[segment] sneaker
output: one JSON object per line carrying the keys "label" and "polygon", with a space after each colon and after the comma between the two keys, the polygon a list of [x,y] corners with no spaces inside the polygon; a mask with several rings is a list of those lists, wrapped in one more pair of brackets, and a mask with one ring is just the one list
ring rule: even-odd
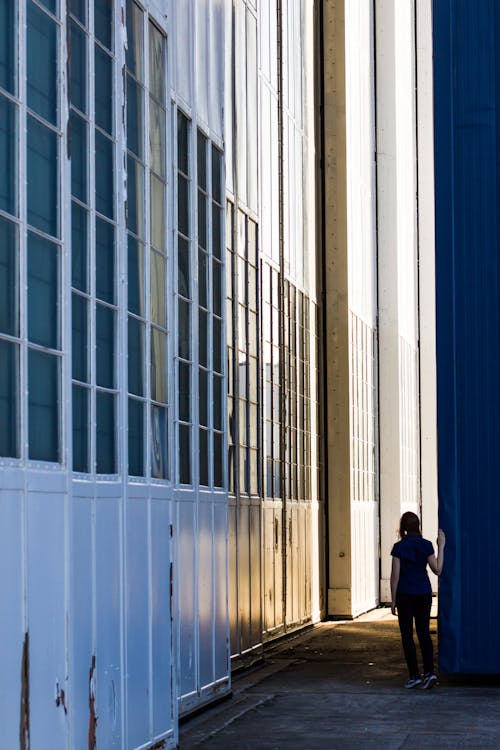
{"label": "sneaker", "polygon": [[437,677],[435,674],[431,673],[426,673],[428,674],[425,674],[421,685],[421,689],[429,689],[433,687],[437,684]]}
{"label": "sneaker", "polygon": [[422,681],[420,677],[412,677],[407,680],[407,681],[404,687],[408,689],[414,688],[420,685],[421,685]]}

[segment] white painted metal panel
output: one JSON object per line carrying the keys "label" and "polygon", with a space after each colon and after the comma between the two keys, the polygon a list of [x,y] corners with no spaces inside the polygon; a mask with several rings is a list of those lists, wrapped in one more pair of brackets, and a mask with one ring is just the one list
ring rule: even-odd
{"label": "white painted metal panel", "polygon": [[260,501],[258,501],[250,506],[250,525],[249,529],[250,535],[250,554],[249,558],[250,566],[250,632],[251,646],[254,647],[262,642],[262,611],[261,570],[262,539],[261,536],[261,508]]}
{"label": "white painted metal panel", "polygon": [[196,590],[196,569],[195,560],[196,548],[195,525],[196,519],[195,515],[196,505],[187,499],[181,499],[177,505],[177,530],[176,537],[177,549],[175,559],[177,570],[176,578],[177,582],[178,620],[178,638],[177,642],[179,665],[179,696],[185,696],[197,691],[197,647],[195,594]]}
{"label": "white painted metal panel", "polygon": [[29,655],[29,674],[30,750],[47,750],[47,738],[50,738],[51,750],[64,750],[66,746],[66,717],[63,705],[56,706],[57,689],[67,691],[65,577],[65,511],[66,497],[58,491],[50,492],[51,477],[39,480],[48,490],[44,492],[28,492],[26,502],[27,524],[27,559]]}
{"label": "white painted metal panel", "polygon": [[210,501],[204,499],[199,505],[198,526],[198,617],[199,639],[199,679],[201,688],[211,684],[214,678],[213,649],[213,556],[214,552],[212,522],[212,505]]}
{"label": "white painted metal panel", "polygon": [[170,590],[171,540],[170,511],[170,502],[165,499],[151,501],[151,624],[152,630],[151,639],[152,643],[153,735],[158,736],[174,729],[173,702],[172,641],[170,607],[171,605]]}
{"label": "white painted metal panel", "polygon": [[209,92],[211,96],[211,91],[209,75],[210,71],[209,59],[209,13],[208,0],[196,0],[194,7],[194,24],[196,44],[195,45],[195,69],[196,105],[198,118],[208,125],[209,123],[208,106]]}
{"label": "white painted metal panel", "polygon": [[213,532],[214,544],[214,624],[215,680],[229,679],[229,658],[230,652],[228,638],[228,548],[227,536],[228,528],[228,514],[227,505],[225,501],[214,503],[214,528]]}
{"label": "white painted metal panel", "polygon": [[243,0],[236,0],[235,9],[235,47],[237,51],[235,76],[236,114],[236,131],[238,135],[236,143],[237,150],[236,157],[236,165],[238,177],[238,191],[240,199],[246,204],[247,200],[247,146],[246,142],[247,124],[247,108],[246,89],[247,85],[246,56],[246,9]]}
{"label": "white painted metal panel", "polygon": [[236,654],[240,653],[238,626],[238,553],[237,530],[237,524],[236,520],[237,510],[235,505],[231,503],[228,509],[228,595],[229,618],[230,638],[230,654]]}
{"label": "white painted metal panel", "polygon": [[251,642],[250,619],[251,615],[250,606],[250,588],[251,582],[250,559],[250,510],[248,505],[244,504],[240,501],[237,518],[238,522],[237,534],[238,538],[238,617],[240,640],[240,649],[243,653],[251,647]]}
{"label": "white painted metal panel", "polygon": [[176,77],[175,88],[176,94],[182,98],[187,104],[191,104],[192,99],[191,90],[191,80],[193,60],[193,39],[191,22],[192,8],[192,0],[183,0],[183,3],[172,3],[175,16],[175,30],[174,34],[175,42],[176,68]]}
{"label": "white painted metal panel", "polygon": [[209,32],[208,51],[210,75],[209,120],[210,127],[214,134],[222,139],[224,134],[223,129],[224,101],[225,80],[224,65],[226,45],[225,32],[225,0],[211,0],[209,6]]}
{"label": "white painted metal panel", "polygon": [[89,675],[92,669],[92,661],[95,653],[93,621],[94,605],[94,530],[93,497],[79,497],[74,495],[72,500],[70,550],[70,615],[71,619],[70,636],[70,661],[71,691],[69,697],[71,740],[71,746],[77,748],[84,747],[88,743],[89,721]]}
{"label": "white painted metal panel", "polygon": [[248,170],[248,192],[247,196],[248,206],[252,211],[257,212],[258,208],[258,160],[257,156],[258,134],[258,107],[257,84],[257,23],[253,13],[247,12],[246,31],[247,101],[247,141],[246,145]]}
{"label": "white painted metal panel", "polygon": [[1,709],[0,734],[0,748],[14,748],[18,746],[19,739],[21,684],[23,645],[25,636],[24,620],[23,539],[23,499],[21,491],[9,490],[0,490],[0,569],[1,573],[0,598],[1,602],[0,615],[0,663],[2,667],[2,676],[0,680],[0,703]]}
{"label": "white painted metal panel", "polygon": [[352,526],[353,564],[352,608],[354,617],[379,605],[379,516],[378,503],[374,501],[352,501]]}
{"label": "white painted metal panel", "polygon": [[96,520],[95,545],[96,590],[95,595],[96,645],[96,712],[98,719],[97,732],[99,748],[122,748],[122,723],[123,711],[122,688],[122,620],[121,599],[122,577],[122,534],[121,499],[97,497],[95,509]]}
{"label": "white painted metal panel", "polygon": [[232,0],[225,0],[225,33],[224,64],[226,73],[224,80],[224,144],[226,188],[230,192],[234,192],[234,145],[233,122],[233,109],[234,105],[233,96],[232,58],[233,42],[233,4]]}
{"label": "white painted metal panel", "polygon": [[126,502],[125,533],[125,596],[126,618],[126,666],[127,746],[130,750],[144,743],[145,738],[149,738],[149,711],[145,709],[149,704],[149,654],[150,650],[149,605],[149,525],[148,521],[149,501],[143,497],[129,497]]}

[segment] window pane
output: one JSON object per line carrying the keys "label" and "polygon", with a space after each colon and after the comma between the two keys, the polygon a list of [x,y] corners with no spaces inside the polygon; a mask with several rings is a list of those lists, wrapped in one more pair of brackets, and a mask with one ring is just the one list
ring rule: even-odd
{"label": "window pane", "polygon": [[219,433],[213,433],[213,445],[214,467],[214,486],[219,487],[224,487],[223,474],[224,465],[223,452],[223,435]]}
{"label": "window pane", "polygon": [[144,476],[144,406],[142,402],[129,398],[128,403],[128,474],[132,476]]}
{"label": "window pane", "polygon": [[204,311],[200,309],[199,312],[199,364],[207,368],[209,366],[208,359],[208,314]]}
{"label": "window pane", "polygon": [[208,457],[209,439],[208,431],[203,429],[199,429],[199,456],[200,484],[203,486],[209,486],[209,476]]}
{"label": "window pane", "polygon": [[87,113],[86,90],[87,73],[86,54],[86,50],[87,36],[83,31],[75,22],[71,22],[71,32],[70,83],[71,103],[81,111]]}
{"label": "window pane", "polygon": [[198,245],[204,249],[207,249],[207,199],[204,193],[198,190]]}
{"label": "window pane", "polygon": [[116,470],[115,445],[115,398],[113,394],[97,392],[96,397],[96,470],[98,474],[113,474]]}
{"label": "window pane", "polygon": [[189,184],[188,179],[179,174],[178,183],[178,228],[180,232],[186,236],[189,236]]}
{"label": "window pane", "polygon": [[222,214],[220,209],[213,203],[212,220],[212,251],[215,258],[222,259],[222,244],[221,221]]}
{"label": "window pane", "polygon": [[57,0],[40,0],[41,4],[42,4],[50,11],[54,14],[56,14],[57,10]]}
{"label": "window pane", "polygon": [[16,138],[17,134],[16,119],[17,107],[13,104],[0,94],[0,209],[13,214],[17,214],[17,182],[16,178],[17,158]]}
{"label": "window pane", "polygon": [[59,299],[59,278],[58,260],[59,254],[58,247],[49,241],[30,233],[28,237],[28,336],[31,341],[47,347],[59,348],[59,330],[58,321]]}
{"label": "window pane", "polygon": [[70,12],[84,24],[82,25],[86,25],[87,21],[87,0],[69,0]]}
{"label": "window pane", "polygon": [[113,73],[112,64],[112,59],[97,43],[95,46],[95,121],[98,126],[111,135],[113,132],[113,94],[112,77]]}
{"label": "window pane", "polygon": [[0,457],[18,457],[18,413],[19,383],[18,346],[4,341],[0,341],[0,361],[2,365],[0,369]]}
{"label": "window pane", "polygon": [[179,375],[179,387],[178,391],[179,395],[179,420],[190,422],[191,418],[191,413],[190,409],[191,405],[191,366],[183,362],[179,362],[179,367],[178,371]]}
{"label": "window pane", "polygon": [[181,483],[186,484],[191,484],[191,427],[184,425],[179,425],[179,478]]}
{"label": "window pane", "polygon": [[214,429],[222,431],[223,427],[223,410],[224,388],[224,382],[222,377],[214,375],[213,378],[213,425]]}
{"label": "window pane", "polygon": [[179,298],[178,311],[178,357],[189,360],[191,357],[191,336],[190,305],[191,304]]}
{"label": "window pane", "polygon": [[113,48],[112,32],[113,26],[113,0],[94,0],[94,32],[97,39],[105,46],[112,51]]}
{"label": "window pane", "polygon": [[209,426],[208,417],[208,385],[209,373],[201,368],[199,370],[199,420],[200,424],[207,427]]}
{"label": "window pane", "polygon": [[165,262],[164,257],[153,251],[150,256],[151,260],[151,286],[150,290],[151,306],[151,320],[164,328],[166,327],[166,315],[165,284],[166,280],[165,273]]}
{"label": "window pane", "polygon": [[15,336],[19,335],[19,321],[18,298],[19,289],[17,259],[17,227],[12,223],[0,217],[0,332]]}
{"label": "window pane", "polygon": [[185,116],[180,112],[178,112],[178,169],[185,173],[187,175],[189,171],[188,167],[189,161],[189,144],[188,140],[189,128],[189,122]]}
{"label": "window pane", "polygon": [[168,456],[167,409],[152,405],[151,410],[151,438],[152,442],[151,449],[151,473],[152,477],[163,479],[168,478]]}
{"label": "window pane", "polygon": [[31,117],[28,117],[27,135],[28,139],[28,163],[27,176],[28,198],[28,220],[31,225],[49,234],[56,236],[58,232],[58,204],[59,200],[58,189],[57,148],[57,138],[56,134]]}
{"label": "window pane", "polygon": [[163,178],[165,177],[165,111],[156,103],[154,99],[150,98],[150,114],[149,131],[150,161],[151,169],[157,174]]}
{"label": "window pane", "polygon": [[127,75],[127,148],[140,158],[143,154],[143,91],[130,75]]}
{"label": "window pane", "polygon": [[142,19],[143,13],[135,3],[130,0],[127,0],[126,16],[127,32],[127,39],[126,62],[127,67],[134,75],[139,80],[143,81],[143,38]]}
{"label": "window pane", "polygon": [[111,303],[115,302],[115,283],[114,279],[115,257],[115,230],[114,226],[98,218],[96,220],[96,256],[95,260],[96,268],[96,296],[102,300]]}
{"label": "window pane", "polygon": [[150,177],[151,205],[151,244],[156,248],[162,251],[165,251],[165,218],[166,214],[165,205],[165,185],[157,178],[152,173]]}
{"label": "window pane", "polygon": [[150,91],[161,104],[165,106],[165,66],[164,43],[164,38],[158,29],[150,21],[149,28],[149,61],[150,83]]}
{"label": "window pane", "polygon": [[134,318],[129,317],[128,322],[128,388],[130,393],[142,396],[144,392],[144,378],[143,374],[144,366],[144,325]]}
{"label": "window pane", "polygon": [[57,121],[57,91],[56,87],[57,71],[56,64],[57,56],[57,26],[51,19],[32,2],[28,2],[27,17],[27,86],[28,107],[55,125]]}
{"label": "window pane", "polygon": [[59,416],[58,412],[59,368],[59,361],[58,357],[29,349],[28,358],[28,388],[29,392],[28,403],[29,427],[29,459],[59,462]]}
{"label": "window pane", "polygon": [[199,287],[198,291],[199,297],[199,305],[205,308],[208,308],[208,270],[207,255],[203,250],[199,249],[198,254],[198,281]]}
{"label": "window pane", "polygon": [[221,180],[222,156],[219,150],[212,145],[212,194],[214,199],[220,204],[222,204],[222,182]]}
{"label": "window pane", "polygon": [[198,131],[197,146],[197,160],[198,180],[198,184],[205,192],[207,188],[206,152],[207,139]]}
{"label": "window pane", "polygon": [[213,318],[213,369],[215,372],[222,373],[222,337],[223,339],[222,325],[221,321],[217,318]]}
{"label": "window pane", "polygon": [[97,131],[95,133],[95,142],[96,190],[96,207],[97,211],[110,218],[114,218],[114,172],[113,145],[112,141]]}
{"label": "window pane", "polygon": [[178,237],[178,290],[179,294],[187,298],[190,298],[190,265],[189,242],[182,237]]}
{"label": "window pane", "polygon": [[72,111],[70,115],[71,141],[71,187],[72,195],[85,203],[88,201],[87,192],[87,155],[88,151],[87,142],[87,126],[85,120]]}
{"label": "window pane", "polygon": [[104,387],[114,388],[114,343],[115,339],[114,330],[114,313],[111,309],[98,304],[96,308],[96,376],[97,384]]}
{"label": "window pane", "polygon": [[72,296],[72,375],[73,379],[88,383],[88,303],[86,299],[74,293]]}
{"label": "window pane", "polygon": [[72,391],[73,453],[73,461],[72,465],[73,471],[82,472],[89,472],[89,392],[87,389],[74,385]]}
{"label": "window pane", "polygon": [[138,243],[136,239],[129,235],[127,241],[128,271],[128,310],[140,316],[144,316],[144,266],[143,247],[141,243]]}
{"label": "window pane", "polygon": [[16,36],[16,28],[15,13],[16,3],[12,0],[0,0],[0,86],[11,93],[15,94],[15,72],[16,46],[15,42]]}
{"label": "window pane", "polygon": [[220,263],[214,259],[212,265],[212,272],[213,294],[212,305],[214,314],[220,317],[222,316],[222,267]]}
{"label": "window pane", "polygon": [[72,247],[71,251],[72,265],[72,286],[86,293],[88,289],[88,244],[87,221],[87,211],[74,202],[72,205],[72,218],[71,239]]}
{"label": "window pane", "polygon": [[168,399],[167,396],[167,370],[166,347],[166,335],[153,327],[151,330],[151,399],[161,403],[166,403]]}
{"label": "window pane", "polygon": [[128,171],[127,180],[127,228],[132,232],[140,237],[143,235],[143,212],[144,190],[144,167],[133,158],[129,156],[127,160],[127,167]]}

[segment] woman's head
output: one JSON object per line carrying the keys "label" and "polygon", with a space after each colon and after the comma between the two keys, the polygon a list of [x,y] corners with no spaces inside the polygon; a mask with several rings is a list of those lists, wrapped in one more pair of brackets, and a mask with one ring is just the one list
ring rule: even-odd
{"label": "woman's head", "polygon": [[418,517],[414,512],[409,511],[404,513],[401,517],[400,522],[399,534],[401,538],[405,537],[409,534],[416,534],[421,536],[420,526],[420,522]]}

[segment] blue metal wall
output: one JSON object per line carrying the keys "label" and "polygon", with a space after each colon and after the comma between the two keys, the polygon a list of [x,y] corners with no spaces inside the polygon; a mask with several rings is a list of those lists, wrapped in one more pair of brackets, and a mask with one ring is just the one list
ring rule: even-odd
{"label": "blue metal wall", "polygon": [[453,673],[500,673],[500,653],[497,629],[500,625],[500,551],[499,546],[500,490],[500,214],[497,219],[500,191],[500,4],[495,0],[439,0],[434,3],[435,167],[436,193],[436,256],[439,484],[440,524],[447,534],[445,565],[440,588],[440,670]]}

